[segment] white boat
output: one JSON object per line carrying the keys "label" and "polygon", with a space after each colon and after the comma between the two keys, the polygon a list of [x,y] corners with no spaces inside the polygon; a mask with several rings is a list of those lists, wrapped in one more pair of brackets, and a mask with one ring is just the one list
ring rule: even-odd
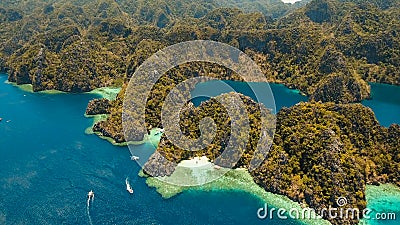
{"label": "white boat", "polygon": [[91,191],[89,191],[88,196],[88,201],[91,200],[93,201],[94,199],[94,193],[91,189]]}
{"label": "white boat", "polygon": [[134,194],[132,193],[134,192],[131,186],[128,181],[128,179],[127,177],[125,181],[126,183],[126,189],[130,194]]}
{"label": "white boat", "polygon": [[139,157],[137,156],[131,156],[131,160],[135,161],[139,160]]}
{"label": "white boat", "polygon": [[164,129],[161,129],[157,131],[154,135],[159,135],[163,133],[164,133]]}

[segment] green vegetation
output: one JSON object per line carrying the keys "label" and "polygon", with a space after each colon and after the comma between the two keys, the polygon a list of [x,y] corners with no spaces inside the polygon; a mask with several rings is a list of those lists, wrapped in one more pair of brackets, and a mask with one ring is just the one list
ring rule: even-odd
{"label": "green vegetation", "polygon": [[[320,209],[336,205],[336,199],[340,197],[347,197],[349,204],[345,207],[356,207],[363,210],[366,206],[365,195],[365,184],[394,183],[400,186],[398,179],[400,162],[398,157],[399,141],[399,125],[393,125],[388,129],[380,126],[371,110],[359,104],[344,105],[329,103],[301,103],[291,108],[283,109],[278,113],[277,126],[273,147],[267,159],[262,166],[252,173],[256,182],[268,191],[284,195],[295,201],[304,203],[313,208]],[[331,220],[335,224],[353,224],[357,221]]]}
{"label": "green vegetation", "polygon": [[[207,126],[206,130],[201,134],[205,136],[210,135],[210,139],[213,140],[211,144],[201,151],[191,151],[183,150],[176,146],[165,136],[162,137],[156,153],[161,155],[170,162],[178,163],[183,160],[198,157],[205,156],[215,164],[227,168],[249,168],[257,163],[257,159],[253,161],[253,157],[263,159],[263,152],[257,151],[257,146],[267,146],[272,143],[273,123],[275,120],[275,116],[268,112],[265,106],[256,103],[247,96],[239,95],[245,107],[242,112],[241,116],[233,121],[241,128],[245,127],[247,119],[250,126],[248,132],[248,141],[244,148],[230,149],[229,154],[222,154],[226,149],[231,140],[234,147],[240,146],[240,142],[239,137],[245,135],[240,132],[231,131],[232,121],[226,108],[214,98],[202,103],[199,107],[195,107],[192,103],[187,104],[181,111],[180,120],[180,127],[183,134],[190,138],[197,139],[201,135],[199,127],[200,121],[205,118],[211,118],[216,124],[216,132],[214,137],[213,132],[208,130],[211,126]],[[171,175],[174,169],[170,169],[171,165],[165,165],[163,161],[160,161],[160,157],[152,157],[144,166],[144,171],[153,176],[160,176]],[[262,122],[261,114],[261,110],[267,113],[264,118],[268,123]],[[232,97],[232,92],[221,96],[227,98]],[[165,167],[165,172],[159,169]],[[269,144],[267,140],[271,140]],[[240,105],[234,107],[241,107]],[[264,134],[263,138],[260,137]]]}
{"label": "green vegetation", "polygon": [[[336,200],[340,197],[346,197],[350,203],[346,207],[366,208],[366,201],[365,192],[367,184],[378,185],[382,183],[392,183],[400,186],[399,177],[400,159],[398,155],[400,131],[400,125],[393,125],[389,128],[381,127],[377,121],[372,110],[359,104],[312,103],[301,103],[293,107],[282,109],[278,114],[276,131],[272,147],[265,160],[260,167],[251,172],[254,181],[269,192],[286,196],[294,201],[319,210],[337,206]],[[213,143],[201,152],[184,151],[173,145],[164,135],[157,149],[157,153],[144,165],[144,172],[152,176],[163,176],[173,174],[177,163],[198,156],[206,156],[216,164],[225,167],[240,167],[247,168],[253,156],[257,138],[261,132],[257,111],[252,108],[258,104],[243,96],[251,126],[249,145],[243,151],[242,157],[237,165],[224,164],[224,160],[214,161],[227,147],[226,141],[230,136],[230,119],[220,104],[213,99],[203,102],[197,109],[190,105],[181,110],[181,131],[189,137],[199,137],[199,120],[207,116],[211,117],[217,125],[217,132]],[[358,220],[331,219],[331,224],[356,224]],[[160,191],[168,195],[182,191],[182,189],[163,187]],[[149,179],[151,185],[159,186],[154,179]],[[158,156],[163,155],[169,162]],[[322,215],[327,219],[327,215]]]}
{"label": "green vegetation", "polygon": [[126,86],[123,86],[122,91],[116,96],[115,100],[114,100],[110,102],[109,103],[107,107],[107,111],[109,114],[108,118],[106,120],[102,120],[97,123],[94,124],[93,128],[93,132],[96,132],[107,138],[111,138],[115,143],[124,143],[125,141],[122,126],[122,107],[125,90]]}
{"label": "green vegetation", "polygon": [[[400,125],[393,125],[389,128],[380,127],[371,110],[358,104],[346,104],[360,101],[369,97],[370,91],[367,81],[400,85],[400,40],[400,1],[368,0],[314,0],[307,4],[301,3],[291,5],[275,0],[241,1],[229,0],[186,1],[182,0],[121,1],[103,0],[19,1],[3,0],[0,4],[0,70],[9,72],[9,80],[18,84],[31,84],[33,91],[54,90],[69,92],[87,92],[102,87],[116,87],[122,89],[115,99],[93,101],[88,108],[88,114],[109,113],[93,126],[93,131],[118,143],[125,142],[122,127],[122,105],[127,83],[136,70],[149,56],[166,46],[184,41],[203,39],[223,42],[236,47],[248,54],[258,64],[269,81],[282,83],[291,88],[295,88],[310,96],[313,102],[300,104],[278,113],[277,128],[272,149],[262,166],[251,172],[254,181],[269,192],[284,195],[297,202],[319,209],[335,205],[336,197],[346,197],[351,205],[362,209],[366,207],[365,194],[365,184],[393,183],[400,186]],[[180,128],[188,136],[194,138],[199,136],[199,120],[209,116],[217,123],[217,135],[212,145],[198,153],[185,152],[173,145],[163,136],[157,152],[176,163],[200,155],[206,155],[213,161],[220,155],[229,136],[230,119],[226,111],[214,98],[196,108],[187,104],[181,116]],[[214,64],[197,62],[181,65],[164,74],[153,88],[146,107],[146,127],[148,131],[161,126],[160,111],[165,98],[172,88],[188,78],[204,76],[228,80],[241,80],[238,75],[227,69]],[[259,105],[242,95],[249,116],[250,128],[249,144],[238,152],[243,155],[236,167],[249,168],[250,161],[261,133]],[[158,158],[154,157],[147,164],[149,171],[158,166]],[[353,224],[357,221],[330,220],[334,224]],[[175,168],[170,168],[155,175],[172,174]],[[230,167],[228,159],[217,164]],[[135,138],[139,141],[146,137],[139,133]]]}
{"label": "green vegetation", "polygon": [[[370,109],[359,104],[348,104],[318,103],[301,103],[293,107],[282,109],[278,114],[276,132],[271,150],[262,165],[250,173],[255,182],[269,192],[287,196],[292,200],[306,206],[320,210],[331,207],[337,207],[336,199],[340,197],[346,197],[348,201],[347,207],[354,207],[362,210],[366,208],[366,198],[365,193],[367,184],[393,183],[400,186],[399,177],[400,159],[398,155],[400,131],[400,125],[393,125],[389,128],[381,127]],[[215,141],[203,151],[197,152],[184,151],[171,144],[171,142],[163,136],[157,149],[157,153],[144,165],[144,172],[153,176],[161,176],[170,175],[174,172],[175,166],[156,155],[161,154],[171,162],[177,163],[198,156],[207,156],[212,161],[216,159],[226,147],[226,140],[229,135],[230,121],[219,104],[211,99],[201,104],[197,109],[190,106],[182,110],[181,127],[183,132],[190,137],[198,136],[198,119],[207,116],[211,116],[217,124],[218,129]],[[252,100],[244,98],[245,105],[249,113],[250,122],[253,126],[250,132],[250,143],[237,165],[223,164],[223,161],[213,162],[224,167],[241,167],[248,168],[249,162],[253,156],[255,147],[251,144],[260,132],[257,120],[257,112],[251,110],[252,105],[256,105]],[[330,219],[326,214],[322,216],[333,224],[357,224],[358,220]],[[184,189],[175,187],[168,188],[168,185],[159,190],[169,196]],[[160,188],[155,179],[148,180],[152,186],[156,186]]]}
{"label": "green vegetation", "polygon": [[[315,0],[300,8],[305,2],[289,5],[276,0],[240,1],[223,0],[219,1],[165,1],[161,0],[143,1],[112,1],[108,0],[88,1],[31,1],[12,3],[4,0],[0,4],[0,11],[5,12],[0,19],[1,42],[0,47],[0,66],[2,70],[9,70],[10,80],[20,84],[31,83],[35,91],[50,89],[72,92],[80,92],[106,86],[122,86],[144,60],[156,51],[166,46],[183,41],[198,39],[209,39],[224,42],[239,48],[249,54],[259,64],[269,81],[283,83],[292,88],[296,88],[309,95],[316,93],[326,95],[331,93],[320,90],[334,73],[344,74],[346,80],[356,80],[351,84],[357,84],[356,94],[329,96],[322,96],[316,99],[340,102],[348,102],[359,101],[369,97],[369,89],[364,81],[400,84],[399,63],[399,6],[398,1],[355,1]],[[344,88],[343,92],[347,92],[349,88]]]}

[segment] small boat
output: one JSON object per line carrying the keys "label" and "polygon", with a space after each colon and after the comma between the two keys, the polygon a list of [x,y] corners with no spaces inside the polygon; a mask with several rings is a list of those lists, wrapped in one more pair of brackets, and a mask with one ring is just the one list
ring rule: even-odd
{"label": "small boat", "polygon": [[131,156],[131,160],[134,161],[140,160],[139,159],[139,157],[137,156]]}
{"label": "small boat", "polygon": [[91,191],[89,191],[88,196],[88,201],[91,200],[93,201],[94,199],[94,193],[91,189]]}
{"label": "small boat", "polygon": [[128,181],[128,179],[127,177],[125,181],[126,183],[126,189],[130,194],[134,194],[132,193],[134,192],[131,186]]}
{"label": "small boat", "polygon": [[4,119],[0,118],[0,122]]}
{"label": "small boat", "polygon": [[215,164],[214,169],[219,170],[221,169],[221,166],[217,165],[216,166]]}
{"label": "small boat", "polygon": [[155,135],[159,135],[163,133],[164,133],[164,129],[162,129],[158,130],[155,134]]}

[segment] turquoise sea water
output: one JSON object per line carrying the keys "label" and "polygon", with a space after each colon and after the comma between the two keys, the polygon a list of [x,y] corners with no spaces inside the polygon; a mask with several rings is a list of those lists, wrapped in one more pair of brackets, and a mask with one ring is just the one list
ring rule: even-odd
{"label": "turquoise sea water", "polygon": [[[98,96],[87,94],[46,94],[25,92],[12,85],[4,83],[7,79],[6,75],[0,75],[0,117],[4,119],[0,123],[0,224],[90,224],[87,212],[87,194],[92,188],[95,193],[95,199],[90,206],[89,211],[93,224],[167,224],[175,225],[198,224],[300,224],[292,220],[282,221],[260,221],[256,215],[257,209],[265,205],[258,198],[242,192],[223,192],[219,191],[207,192],[185,192],[170,199],[163,199],[154,189],[147,186],[144,178],[137,177],[140,167],[131,160],[127,147],[116,147],[94,135],[86,135],[83,131],[92,124],[92,120],[84,117],[85,108],[89,100]],[[128,176],[135,191],[134,195],[130,195],[125,189],[125,178]]]}
{"label": "turquoise sea water", "polygon": [[[400,188],[398,188],[393,185],[389,184],[385,184],[378,187],[376,186],[369,186],[366,192],[368,207],[372,210],[371,215],[372,219],[368,221],[370,225],[378,225],[382,224],[389,225],[398,225],[400,222]],[[383,221],[375,218],[385,218],[391,217],[390,213],[395,213],[396,220],[385,220]],[[379,216],[376,215],[379,214]]]}
{"label": "turquoise sea water", "polygon": [[[88,94],[48,94],[24,92],[12,85],[4,83],[7,79],[6,75],[0,75],[0,115],[3,119],[0,123],[0,224],[90,224],[90,220],[95,224],[237,224],[300,224],[292,220],[284,220],[260,221],[256,215],[256,211],[265,204],[254,196],[238,191],[232,192],[212,191],[214,192],[187,191],[170,199],[164,199],[153,189],[146,186],[145,179],[137,176],[140,169],[138,165],[130,160],[130,155],[127,147],[117,147],[93,135],[84,134],[85,129],[92,125],[92,120],[83,116],[88,100],[99,96]],[[289,106],[307,98],[279,85],[272,85],[278,109],[284,105]],[[95,199],[87,211],[87,192],[93,188],[95,194]],[[135,191],[134,195],[130,195],[125,189],[125,180],[127,176]],[[142,145],[138,148],[147,148],[150,146]]]}

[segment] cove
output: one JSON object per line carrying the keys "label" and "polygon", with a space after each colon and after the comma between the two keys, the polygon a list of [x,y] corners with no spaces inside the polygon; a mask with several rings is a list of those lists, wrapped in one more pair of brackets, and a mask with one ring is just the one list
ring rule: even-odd
{"label": "cove", "polygon": [[[92,188],[96,196],[89,211],[93,224],[162,224],[170,225],[203,224],[256,224],[295,225],[300,223],[293,220],[259,220],[255,212],[265,204],[259,198],[241,191],[223,191],[219,190],[199,191],[188,191],[169,199],[163,199],[155,189],[147,186],[146,179],[138,176],[140,167],[130,159],[128,148],[114,146],[94,135],[85,135],[85,129],[92,125],[92,120],[84,117],[85,109],[89,100],[101,96],[90,94],[51,94],[26,92],[15,86],[5,83],[7,77],[4,73],[0,78],[0,117],[4,119],[0,124],[0,224],[89,224],[86,201],[87,194]],[[129,178],[135,193],[131,196],[125,189],[125,177]],[[146,144],[140,147],[146,148]]]}
{"label": "cove", "polygon": [[395,124],[400,124],[400,86],[389,85],[387,84],[370,83],[371,89],[371,94],[372,100],[364,100],[362,103],[363,105],[371,108],[374,112],[378,120],[382,126],[388,127],[392,124],[397,123]]}
{"label": "cove", "polygon": [[230,92],[235,91],[242,94],[252,98],[255,102],[263,103],[267,108],[272,109],[273,113],[277,113],[282,107],[290,107],[300,102],[304,102],[308,101],[308,97],[301,95],[299,91],[290,89],[281,84],[272,83],[256,82],[247,82],[232,81],[226,80],[228,81],[210,81],[204,82],[197,84],[192,92],[191,91],[192,96],[209,96],[207,97],[197,97],[192,100],[193,104],[197,106],[203,101],[208,99],[211,97],[215,97],[221,94]]}
{"label": "cove", "polygon": [[[233,191],[225,191],[214,188],[205,191],[199,190],[188,190],[169,199],[163,199],[155,189],[148,186],[145,179],[137,176],[140,169],[138,165],[130,160],[128,148],[114,146],[94,135],[84,134],[86,128],[92,125],[92,120],[84,117],[84,111],[89,100],[100,97],[94,94],[67,94],[63,93],[51,94],[26,92],[17,87],[5,83],[7,77],[4,73],[0,78],[0,117],[4,119],[0,124],[0,224],[89,224],[86,208],[86,196],[88,191],[94,189],[96,197],[89,211],[94,224],[228,224],[255,224],[296,225],[302,223],[292,220],[259,220],[256,215],[257,209],[263,206],[264,202],[257,197],[239,190]],[[277,109],[295,104],[305,97],[280,85],[271,84],[275,97]],[[369,199],[375,206],[380,205],[387,210],[394,206],[398,206],[400,202],[393,199],[392,195],[385,197],[384,204],[378,201],[380,195],[378,194]],[[129,177],[135,192],[132,197],[125,190],[125,177]],[[399,221],[375,221],[375,224],[397,224]],[[288,96],[287,101],[282,104],[277,96]],[[148,143],[137,147],[145,149],[154,147]],[[276,94],[276,90],[282,91],[282,95]]]}
{"label": "cove", "polygon": [[[236,81],[208,81],[197,84],[195,88],[192,92],[192,95],[197,96],[209,96],[207,97],[198,97],[193,99],[192,102],[197,106],[203,101],[215,96],[232,91],[238,92],[250,97],[254,100],[263,103],[269,108],[275,108],[277,113],[283,107],[290,107],[299,102],[304,102],[308,101],[308,97],[301,95],[299,91],[297,90],[290,89],[281,84],[271,83],[248,83]],[[400,124],[400,86],[375,83],[370,83],[371,87],[371,99],[362,101],[362,104],[370,108],[374,111],[376,117],[382,126],[388,127],[392,124]],[[259,98],[262,94],[266,95],[266,98]],[[272,92],[273,96],[270,95],[269,87]],[[276,101],[270,102],[272,97]],[[254,92],[259,94],[255,96]]]}

